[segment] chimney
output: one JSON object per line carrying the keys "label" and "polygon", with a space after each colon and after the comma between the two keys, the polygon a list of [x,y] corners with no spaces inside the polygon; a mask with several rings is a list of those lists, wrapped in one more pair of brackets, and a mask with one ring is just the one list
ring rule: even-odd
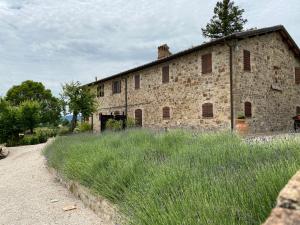
{"label": "chimney", "polygon": [[172,54],[169,50],[169,46],[166,44],[163,45],[158,47],[158,59],[161,59],[172,55]]}

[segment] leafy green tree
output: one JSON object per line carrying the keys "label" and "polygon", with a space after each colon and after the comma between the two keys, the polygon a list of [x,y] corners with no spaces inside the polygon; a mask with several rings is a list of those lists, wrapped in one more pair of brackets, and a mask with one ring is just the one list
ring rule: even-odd
{"label": "leafy green tree", "polygon": [[53,96],[50,90],[45,88],[45,87],[42,83],[33,81],[32,80],[28,80],[23,82],[19,85],[14,86],[7,92],[6,99],[8,101],[14,106],[19,106],[22,102],[30,100],[39,102],[42,113],[40,122],[46,124],[55,124],[55,125],[59,122],[61,115],[60,116],[61,110],[61,105],[59,99]]}
{"label": "leafy green tree", "polygon": [[214,16],[206,26],[206,28],[203,28],[202,31],[204,37],[215,38],[220,38],[243,30],[244,28],[244,23],[245,25],[247,21],[248,20],[243,18],[244,9],[241,9],[237,6],[235,6],[234,2],[229,0],[225,0],[217,2],[216,6],[214,9]]}
{"label": "leafy green tree", "polygon": [[19,109],[20,113],[20,118],[23,129],[25,130],[29,129],[32,135],[35,127],[40,123],[41,115],[41,111],[40,109],[41,107],[38,101],[25,101],[20,105]]}
{"label": "leafy green tree", "polygon": [[17,140],[19,137],[19,133],[23,132],[22,131],[22,128],[20,118],[20,113],[18,107],[12,106],[6,101],[0,98],[0,143],[3,143],[8,141],[9,140]]}
{"label": "leafy green tree", "polygon": [[67,108],[73,114],[72,119],[70,130],[73,131],[77,125],[77,118],[80,112],[82,114],[83,118],[88,118],[95,110],[95,97],[88,89],[81,87],[81,86],[80,82],[72,82],[70,83],[66,83],[63,87],[63,92],[61,95],[63,101],[66,109]]}

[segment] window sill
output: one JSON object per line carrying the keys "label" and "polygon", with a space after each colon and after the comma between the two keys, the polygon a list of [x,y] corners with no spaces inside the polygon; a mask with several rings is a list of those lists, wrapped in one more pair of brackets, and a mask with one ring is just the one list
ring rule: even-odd
{"label": "window sill", "polygon": [[200,74],[205,75],[211,75],[212,74],[212,70],[211,72],[205,72],[205,73],[203,72]]}

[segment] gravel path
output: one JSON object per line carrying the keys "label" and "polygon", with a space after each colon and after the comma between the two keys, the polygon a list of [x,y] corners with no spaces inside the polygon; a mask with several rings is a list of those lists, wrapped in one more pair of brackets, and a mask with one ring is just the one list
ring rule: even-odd
{"label": "gravel path", "polygon": [[[0,160],[0,225],[52,225],[56,224],[63,225],[109,225],[114,223],[107,221],[95,215],[91,210],[87,208],[61,185],[54,178],[47,170],[45,164],[45,160],[40,151],[45,147],[45,143],[40,145],[20,147],[10,148],[10,155],[6,159]],[[64,212],[63,207],[76,204],[77,209],[72,211]],[[55,199],[59,201],[55,203],[50,202]]]}

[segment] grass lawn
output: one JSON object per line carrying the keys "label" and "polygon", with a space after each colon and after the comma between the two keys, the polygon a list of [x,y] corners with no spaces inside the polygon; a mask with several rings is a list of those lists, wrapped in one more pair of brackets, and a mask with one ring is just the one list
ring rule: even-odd
{"label": "grass lawn", "polygon": [[210,134],[196,134],[180,131],[174,131],[166,133],[159,133],[143,130],[135,130],[117,133],[107,133],[103,135],[83,135],[64,137],[58,137],[55,142],[44,151],[50,165],[69,178],[75,180],[117,204],[123,213],[130,219],[129,223],[136,225],[191,225],[195,224],[208,225],[240,225],[261,224],[267,217],[275,205],[277,196],[279,192],[300,167],[300,138],[287,141],[276,141],[266,144],[246,144],[238,137],[228,133]]}

